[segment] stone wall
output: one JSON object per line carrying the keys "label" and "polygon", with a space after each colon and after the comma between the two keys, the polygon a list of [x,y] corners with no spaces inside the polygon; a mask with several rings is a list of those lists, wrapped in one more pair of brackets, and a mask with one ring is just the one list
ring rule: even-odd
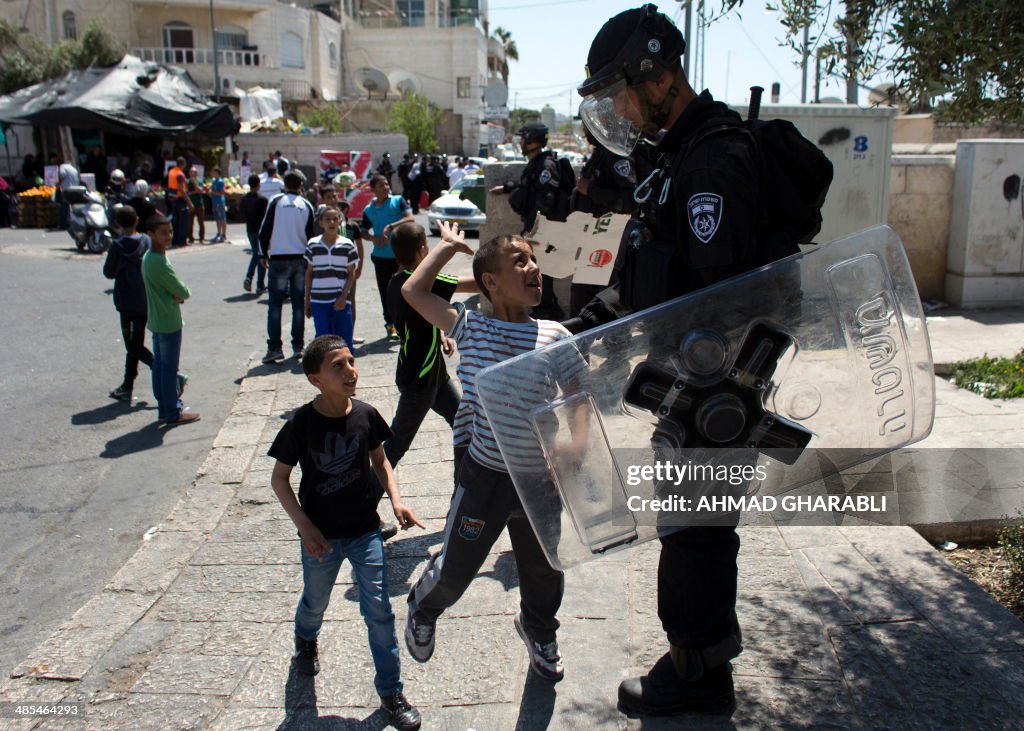
{"label": "stone wall", "polygon": [[904,245],[922,299],[944,299],[947,246],[952,200],[952,188],[956,159],[951,155],[919,155],[896,155],[892,157],[888,222],[898,233]]}

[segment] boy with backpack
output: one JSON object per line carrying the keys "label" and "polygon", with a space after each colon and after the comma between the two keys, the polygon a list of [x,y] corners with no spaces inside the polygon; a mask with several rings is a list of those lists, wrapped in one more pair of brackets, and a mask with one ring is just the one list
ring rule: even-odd
{"label": "boy with backpack", "polygon": [[154,356],[144,345],[147,320],[146,292],[142,274],[142,258],[151,246],[150,237],[136,231],[138,219],[134,208],[126,205],[116,209],[115,220],[123,234],[110,245],[102,272],[106,278],[114,280],[113,302],[120,317],[122,337],[126,351],[124,375],[121,385],[110,392],[110,398],[129,403],[132,399],[133,384],[138,374],[138,365],[140,361],[152,369]]}

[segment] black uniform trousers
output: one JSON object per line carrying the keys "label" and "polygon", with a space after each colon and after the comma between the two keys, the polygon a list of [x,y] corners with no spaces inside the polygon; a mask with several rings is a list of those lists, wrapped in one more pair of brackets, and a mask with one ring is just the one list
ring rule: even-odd
{"label": "black uniform trousers", "polygon": [[374,267],[375,277],[382,306],[382,312],[386,326],[392,326],[394,321],[389,312],[387,301],[387,291],[388,285],[391,279],[399,270],[399,266],[396,259],[392,258],[378,257],[370,256]]}
{"label": "black uniform trousers", "polygon": [[670,643],[678,647],[692,649],[706,649],[726,639],[737,632],[735,609],[737,589],[737,558],[740,542],[734,526],[696,526],[682,529],[663,537],[658,570],[658,614]]}
{"label": "black uniform trousers", "polygon": [[[564,573],[551,567],[525,514],[510,476],[483,466],[467,455],[461,465],[458,485],[452,499],[446,522],[443,547],[440,553],[432,558],[409,594],[409,610],[418,622],[434,624],[443,611],[455,604],[471,583],[504,528],[508,527],[520,583],[522,623],[532,641],[547,644],[555,639],[559,623],[556,617],[564,592]],[[553,510],[560,509],[552,487]]]}

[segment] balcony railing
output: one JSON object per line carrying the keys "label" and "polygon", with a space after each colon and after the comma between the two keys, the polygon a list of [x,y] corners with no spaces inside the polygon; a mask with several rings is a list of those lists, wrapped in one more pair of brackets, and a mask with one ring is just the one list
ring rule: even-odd
{"label": "balcony railing", "polygon": [[[144,61],[159,63],[179,65],[190,64],[213,65],[215,50],[202,48],[159,48],[135,48],[132,52]],[[254,50],[230,49],[216,49],[216,56],[218,65],[227,66],[242,66],[272,68],[274,67],[268,55]]]}

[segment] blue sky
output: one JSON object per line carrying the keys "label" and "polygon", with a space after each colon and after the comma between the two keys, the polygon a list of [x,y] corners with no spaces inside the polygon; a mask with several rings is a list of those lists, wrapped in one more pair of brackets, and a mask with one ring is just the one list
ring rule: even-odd
{"label": "blue sky", "polygon": [[[590,42],[606,20],[621,11],[640,6],[643,0],[505,0],[489,0],[488,7],[491,29],[501,26],[510,31],[519,49],[520,61],[510,63],[509,104],[538,109],[549,102],[560,115],[570,110],[570,93],[573,114],[577,109],[580,100],[574,89],[584,76],[583,69]],[[798,54],[778,44],[784,37],[784,29],[775,13],[766,13],[764,0],[745,0],[741,10],[715,22],[707,28],[704,61],[704,84],[716,97],[733,104],[745,104],[749,96],[749,86],[757,84],[766,88],[765,103],[772,83],[779,80],[782,88],[781,104],[800,103],[801,79]],[[822,78],[821,95],[845,98],[845,81]],[[684,22],[679,3],[669,0],[657,3],[660,10],[671,17],[679,13],[678,25],[682,30]],[[813,98],[813,58],[808,77],[808,99]],[[721,6],[716,0],[707,0],[707,8],[716,10]],[[867,92],[861,91],[860,102],[866,104]],[[866,82],[873,86],[882,80],[876,79]]]}

